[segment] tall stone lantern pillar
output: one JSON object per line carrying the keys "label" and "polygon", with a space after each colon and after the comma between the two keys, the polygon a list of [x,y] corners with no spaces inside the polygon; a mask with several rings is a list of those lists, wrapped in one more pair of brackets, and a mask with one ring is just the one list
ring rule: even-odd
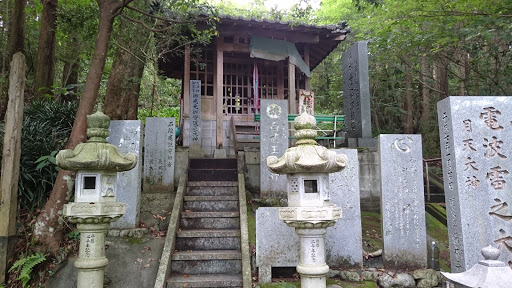
{"label": "tall stone lantern pillar", "polygon": [[87,134],[89,140],[76,146],[74,150],[61,150],[56,157],[57,165],[63,169],[77,171],[75,186],[75,196],[74,201],[64,205],[63,214],[70,222],[77,223],[77,228],[80,232],[79,256],[74,265],[78,270],[77,288],[103,288],[104,272],[104,267],[108,264],[108,260],[105,256],[104,239],[111,222],[116,221],[126,212],[126,204],[116,201],[116,182],[117,172],[126,171],[135,167],[137,160],[136,155],[129,153],[125,156],[121,155],[116,146],[107,143],[106,138],[109,134],[110,118],[101,112],[101,103],[96,113],[87,116]]}
{"label": "tall stone lantern pillar", "polygon": [[277,174],[287,174],[288,190],[287,194],[289,207],[279,208],[279,218],[289,226],[294,228],[299,237],[300,246],[299,257],[299,263],[296,268],[301,277],[301,287],[308,288],[326,288],[326,278],[329,268],[325,261],[325,235],[328,227],[332,227],[342,215],[342,208],[331,205],[329,190],[329,173],[337,172],[343,169],[347,163],[347,159],[345,155],[330,151],[316,143],[317,130],[313,129],[316,125],[316,118],[304,112],[294,120],[295,135],[298,139],[296,147],[290,147],[280,159],[273,155],[267,158],[268,169]]}

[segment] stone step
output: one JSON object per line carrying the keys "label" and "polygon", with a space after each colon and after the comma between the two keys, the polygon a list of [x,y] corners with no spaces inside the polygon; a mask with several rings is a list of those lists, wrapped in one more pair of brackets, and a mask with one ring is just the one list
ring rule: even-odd
{"label": "stone step", "polygon": [[231,237],[240,237],[240,231],[237,229],[192,229],[182,230],[180,229],[177,233],[177,237],[189,238],[206,237],[212,238]]}
{"label": "stone step", "polygon": [[207,251],[201,250],[188,250],[186,251],[178,251],[173,253],[171,259],[174,261],[189,261],[210,260],[241,260],[241,252],[236,250],[211,250]]}
{"label": "stone step", "polygon": [[239,212],[182,212],[181,214],[181,218],[238,218],[239,216]]}
{"label": "stone step", "polygon": [[240,229],[195,229],[193,230],[179,230],[177,233],[175,249],[179,251],[196,250],[240,250]]}
{"label": "stone step", "polygon": [[[179,227],[182,229],[239,229],[240,227],[239,213],[235,212],[182,212],[181,215]],[[215,213],[219,213],[221,215],[211,215]],[[194,216],[189,216],[190,213],[194,213]],[[201,214],[205,216],[197,217]],[[228,217],[222,217],[223,215]]]}
{"label": "stone step", "polygon": [[196,182],[191,182],[186,185],[189,187],[204,187],[209,186],[207,187],[216,186],[225,186],[230,187],[235,186],[233,187],[238,187],[238,182],[236,181],[194,181]]}
{"label": "stone step", "polygon": [[238,195],[223,195],[219,196],[184,196],[184,201],[190,201],[188,202],[197,201],[238,201]]}
{"label": "stone step", "polygon": [[184,274],[176,275],[172,274],[167,283],[167,288],[198,287],[204,288],[209,287],[211,288],[230,287],[242,288],[243,282],[241,274],[220,274],[210,275],[206,274],[200,275],[182,275]]}
{"label": "stone step", "polygon": [[232,274],[241,273],[241,260],[237,259],[233,260],[212,260],[190,261],[171,261],[171,267],[173,273],[188,274]]}
{"label": "stone step", "polygon": [[237,169],[237,159],[235,158],[220,159],[210,158],[204,158],[200,159],[190,159],[189,162],[189,170],[202,169]]}
{"label": "stone step", "polygon": [[[239,208],[238,204],[238,200],[208,200],[199,200],[187,201],[185,200],[183,204],[183,210],[190,210],[190,212],[201,212],[224,211],[231,211],[236,212]],[[222,197],[220,196],[203,196],[206,197]]]}
{"label": "stone step", "polygon": [[217,169],[188,169],[188,181],[192,182],[197,181],[213,181],[217,180],[222,181],[238,181],[238,174],[237,169]]}
{"label": "stone step", "polygon": [[[185,195],[188,196],[209,196],[238,195],[238,187],[236,186],[193,186],[191,187],[187,187],[187,189]],[[198,183],[204,183],[202,182],[195,182]]]}

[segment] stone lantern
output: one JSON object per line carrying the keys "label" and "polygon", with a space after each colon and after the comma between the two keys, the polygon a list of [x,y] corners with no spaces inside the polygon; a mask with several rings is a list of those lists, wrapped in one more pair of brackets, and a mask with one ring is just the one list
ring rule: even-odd
{"label": "stone lantern", "polygon": [[296,146],[289,148],[281,158],[271,156],[267,158],[268,169],[277,174],[287,174],[288,190],[288,207],[279,208],[279,218],[289,226],[294,228],[299,237],[300,248],[299,253],[299,263],[296,268],[301,277],[301,287],[326,288],[326,278],[329,268],[325,261],[325,235],[328,227],[332,227],[342,215],[341,208],[331,205],[329,190],[329,173],[337,172],[343,169],[347,163],[346,156],[327,149],[316,142],[317,131],[313,129],[316,125],[316,118],[304,112],[294,120],[295,135],[298,140]]}
{"label": "stone lantern", "polygon": [[75,186],[75,201],[64,205],[63,214],[70,222],[77,223],[77,228],[81,234],[80,239],[79,256],[74,265],[78,270],[77,288],[88,288],[103,287],[104,267],[108,264],[108,260],[105,256],[104,239],[111,222],[116,221],[126,212],[126,204],[116,201],[116,180],[117,172],[126,171],[135,167],[137,160],[136,155],[129,153],[125,156],[121,155],[116,146],[107,143],[106,138],[109,134],[110,118],[101,112],[101,104],[98,104],[98,112],[87,116],[87,134],[89,140],[76,146],[74,150],[61,150],[56,157],[57,164],[61,169],[77,171]]}

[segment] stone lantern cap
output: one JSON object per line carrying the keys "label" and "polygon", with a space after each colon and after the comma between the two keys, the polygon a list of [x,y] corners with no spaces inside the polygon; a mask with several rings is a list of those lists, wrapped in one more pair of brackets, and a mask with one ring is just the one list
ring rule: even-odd
{"label": "stone lantern cap", "polygon": [[496,247],[489,246],[482,249],[481,252],[485,260],[481,260],[467,271],[460,273],[447,273],[441,272],[445,278],[454,283],[462,285],[461,287],[497,288],[501,288],[512,287],[512,271],[508,265],[498,260],[500,252]]}
{"label": "stone lantern cap", "polygon": [[116,146],[108,143],[106,139],[109,135],[110,118],[102,112],[102,105],[98,103],[98,108],[96,113],[87,116],[87,135],[89,139],[86,143],[82,143],[77,145],[74,150],[66,149],[59,152],[56,157],[57,165],[63,169],[75,171],[80,170],[100,170],[116,172],[120,172],[130,170],[136,166],[137,158],[136,154],[128,153],[123,156]]}
{"label": "stone lantern cap", "polygon": [[316,140],[317,132],[314,128],[316,125],[316,118],[304,111],[300,116],[296,117],[294,121],[295,135],[298,140],[296,146],[287,149],[284,155],[280,159],[273,155],[267,158],[267,168],[274,173],[279,174],[312,173],[333,173],[341,170],[347,165],[347,159],[345,155],[337,153],[317,144]]}

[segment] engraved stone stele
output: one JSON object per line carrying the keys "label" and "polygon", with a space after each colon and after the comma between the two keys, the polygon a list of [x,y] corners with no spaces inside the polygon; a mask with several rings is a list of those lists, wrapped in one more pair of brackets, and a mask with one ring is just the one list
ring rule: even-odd
{"label": "engraved stone stele", "polygon": [[283,154],[288,147],[289,140],[288,125],[288,100],[283,100],[261,99],[260,152],[260,192],[262,198],[282,198],[286,197],[287,191],[287,185],[286,176],[271,172],[266,166],[266,159],[270,156],[279,156]]}
{"label": "engraved stone stele", "polygon": [[282,157],[271,156],[267,157],[267,168],[275,174],[286,174],[288,182],[288,207],[278,208],[279,219],[283,220],[288,226],[295,228],[295,232],[299,235],[299,262],[296,268],[301,277],[301,287],[310,288],[326,288],[326,277],[329,267],[325,261],[325,235],[328,227],[333,226],[342,215],[341,208],[331,205],[329,191],[329,173],[340,171],[346,166],[347,160],[345,155],[330,151],[316,143],[315,138],[318,132],[313,129],[316,125],[316,119],[305,111],[293,121],[297,139],[296,147],[288,148]]}
{"label": "engraved stone stele", "polygon": [[508,96],[499,97],[491,96],[451,96],[438,102],[438,118],[443,166],[443,174],[449,238],[451,272],[461,272],[466,271],[481,260],[480,248],[494,242],[501,251],[499,260],[505,263],[511,263],[512,231],[512,212],[510,206],[512,202],[512,193],[510,193],[511,178],[512,136],[512,97]]}
{"label": "engraved stone stele", "polygon": [[63,169],[77,171],[77,175],[75,187],[75,201],[64,205],[63,214],[70,222],[77,223],[77,227],[80,232],[80,239],[79,256],[74,265],[78,269],[77,288],[83,288],[87,287],[96,288],[103,287],[104,267],[108,264],[108,260],[105,256],[104,245],[104,238],[111,222],[116,221],[126,212],[126,204],[116,201],[116,176],[117,172],[127,171],[135,167],[137,160],[136,155],[129,153],[123,156],[114,145],[107,143],[106,138],[109,134],[110,118],[101,112],[101,104],[98,104],[98,112],[87,116],[87,135],[89,139],[86,143],[78,144],[74,150],[61,150],[56,157],[57,165]]}
{"label": "engraved stone stele", "polygon": [[484,260],[481,260],[467,271],[460,273],[453,273],[441,272],[445,278],[456,285],[455,287],[467,287],[490,288],[507,288],[512,287],[512,271],[508,265],[498,260],[500,254],[500,250],[489,245],[481,250]]}
{"label": "engraved stone stele", "polygon": [[143,193],[164,193],[168,194],[174,190],[175,149],[176,122],[175,118],[147,117],[146,121],[144,141],[144,168]]}
{"label": "engraved stone stele", "polygon": [[385,269],[401,269],[405,268],[414,269],[426,268],[427,262],[427,253],[423,181],[421,135],[387,134],[380,134],[379,139],[379,148],[382,194],[381,198],[383,249],[383,261]]}
{"label": "engraved stone stele", "polygon": [[[140,206],[141,200],[142,164],[139,160],[133,169],[123,172],[117,173],[116,188],[116,200],[126,204],[126,213],[117,221],[111,223],[111,228],[124,229],[129,229],[138,227],[139,222]],[[141,120],[115,120],[110,122],[110,134],[107,139],[110,144],[116,145],[121,153],[132,153],[139,157],[142,153],[143,144],[142,137],[143,133]]]}
{"label": "engraved stone stele", "polygon": [[342,268],[343,269],[359,269],[363,267],[362,229],[361,220],[360,193],[358,152],[357,149],[335,149],[334,151],[339,154],[344,154],[347,158],[347,165],[342,171],[329,174],[329,190],[334,192],[330,193],[331,202],[343,209],[343,217],[338,220],[332,228],[328,229],[326,236],[326,253],[328,265]]}
{"label": "engraved stone stele", "polygon": [[343,92],[343,98],[346,129],[347,144],[351,147],[377,147],[376,139],[372,139],[371,122],[370,98],[368,61],[368,53],[367,42],[363,41],[359,41],[342,54]]}

